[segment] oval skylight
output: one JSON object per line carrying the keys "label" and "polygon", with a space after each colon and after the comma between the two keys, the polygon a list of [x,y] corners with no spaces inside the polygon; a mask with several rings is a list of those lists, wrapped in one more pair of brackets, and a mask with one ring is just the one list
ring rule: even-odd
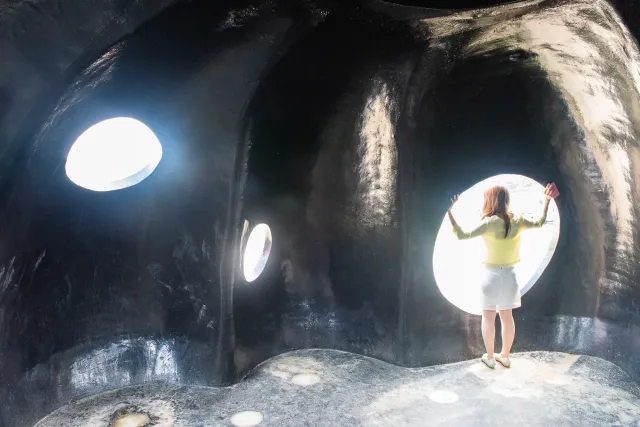
{"label": "oval skylight", "polygon": [[[482,258],[484,251],[482,238],[459,241],[454,235],[446,213],[436,239],[433,257],[433,266],[436,282],[440,291],[448,300],[459,308],[471,314],[482,314],[480,303]],[[503,185],[509,189],[511,196],[511,211],[517,215],[523,215],[527,218],[536,219],[541,215],[544,199],[542,185],[526,176],[510,174],[492,176],[476,184],[462,193],[453,210],[454,216],[463,229],[472,229],[480,220],[480,213],[485,189],[495,185]],[[521,295],[525,294],[537,281],[549,263],[557,245],[560,228],[560,219],[556,203],[553,199],[550,204],[546,223],[542,228],[524,231],[521,237],[521,261],[514,268]]]}
{"label": "oval skylight", "polygon": [[80,187],[95,191],[107,191],[116,190],[132,186],[147,178],[155,169],[162,157],[162,147],[156,135],[144,124],[137,120],[130,118],[121,117],[105,120],[92,126],[79,136],[69,151],[65,167],[66,173],[70,180]]}
{"label": "oval skylight", "polygon": [[256,280],[264,270],[271,251],[272,239],[270,228],[265,224],[258,224],[250,233],[245,249],[243,259],[243,271],[245,279],[249,282]]}

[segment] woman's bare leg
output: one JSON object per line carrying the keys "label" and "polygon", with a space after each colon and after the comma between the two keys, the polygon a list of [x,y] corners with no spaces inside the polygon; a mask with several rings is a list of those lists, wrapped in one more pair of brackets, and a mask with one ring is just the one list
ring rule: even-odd
{"label": "woman's bare leg", "polygon": [[487,353],[487,358],[492,361],[494,356],[495,332],[495,325],[496,311],[492,310],[483,310],[481,326],[483,339]]}
{"label": "woman's bare leg", "polygon": [[502,346],[502,350],[500,354],[501,358],[508,358],[511,350],[512,345],[514,341],[515,333],[515,323],[511,309],[507,310],[500,310],[499,312],[501,324]]}

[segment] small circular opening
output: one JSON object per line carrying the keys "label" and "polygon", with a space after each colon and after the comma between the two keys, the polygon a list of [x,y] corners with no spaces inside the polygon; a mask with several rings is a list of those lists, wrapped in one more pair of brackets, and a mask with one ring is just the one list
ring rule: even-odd
{"label": "small circular opening", "polygon": [[65,168],[68,178],[78,186],[95,191],[108,191],[126,188],[135,185],[149,176],[160,162],[162,155],[162,147],[156,135],[144,124],[137,120],[130,118],[121,117],[102,121],[92,126],[80,135],[71,148],[67,156]]}
{"label": "small circular opening", "polygon": [[251,282],[257,279],[265,269],[271,251],[272,243],[272,237],[270,229],[267,224],[259,224],[253,228],[247,241],[243,257],[243,269],[245,280]]}
{"label": "small circular opening", "polygon": [[[451,223],[445,214],[435,242],[433,258],[433,270],[437,285],[442,294],[454,305],[471,314],[482,314],[481,302],[482,260],[485,249],[481,238],[458,240],[453,233]],[[491,177],[476,184],[462,193],[453,209],[453,215],[462,228],[468,230],[473,229],[480,221],[485,189],[495,185],[505,186],[509,190],[511,197],[510,209],[513,213],[531,219],[539,218],[542,213],[544,200],[543,186],[534,180],[525,176],[513,174],[504,174]],[[527,230],[522,233],[520,247],[520,262],[514,266],[514,271],[521,295],[525,294],[538,280],[549,263],[558,243],[560,228],[560,218],[556,203],[552,198],[550,203],[546,222],[541,228]]]}

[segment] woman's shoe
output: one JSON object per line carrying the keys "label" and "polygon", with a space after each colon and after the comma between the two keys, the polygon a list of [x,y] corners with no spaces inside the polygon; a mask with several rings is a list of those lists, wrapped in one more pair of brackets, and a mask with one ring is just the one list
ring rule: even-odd
{"label": "woman's shoe", "polygon": [[487,356],[487,354],[483,354],[481,358],[481,360],[485,365],[491,369],[495,369],[496,363],[497,362],[493,359],[489,359]]}
{"label": "woman's shoe", "polygon": [[511,365],[510,360],[508,357],[504,358],[499,355],[494,355],[494,359],[504,367],[506,368],[510,368]]}

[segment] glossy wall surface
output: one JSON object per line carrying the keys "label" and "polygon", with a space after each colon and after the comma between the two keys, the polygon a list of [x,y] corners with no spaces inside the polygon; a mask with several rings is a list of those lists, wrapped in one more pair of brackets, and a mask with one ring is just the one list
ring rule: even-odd
{"label": "glossy wall surface", "polygon": [[[179,2],[86,61],[78,73],[67,72],[64,92],[55,87],[22,101],[6,94],[3,106],[0,205],[0,425],[27,426],[68,401],[113,388],[153,381],[206,385],[231,384],[265,359],[293,348],[325,347],[355,352],[405,366],[422,366],[467,359],[482,354],[479,319],[457,309],[439,293],[432,272],[433,245],[450,196],[489,176],[504,173],[524,174],[540,182],[555,181],[560,189],[561,238],[551,264],[517,310],[516,350],[557,350],[606,357],[639,379],[640,231],[640,152],[635,138],[640,127],[640,52],[632,32],[637,24],[632,5],[585,1],[532,1],[476,11],[449,11],[386,3],[222,2]],[[132,116],[152,128],[163,145],[163,158],[155,172],[136,187],[97,194],[73,185],[64,174],[64,160],[73,140],[91,124],[115,116]],[[264,274],[250,284],[242,279],[239,267],[244,221],[269,224],[273,235],[272,252]]]}

